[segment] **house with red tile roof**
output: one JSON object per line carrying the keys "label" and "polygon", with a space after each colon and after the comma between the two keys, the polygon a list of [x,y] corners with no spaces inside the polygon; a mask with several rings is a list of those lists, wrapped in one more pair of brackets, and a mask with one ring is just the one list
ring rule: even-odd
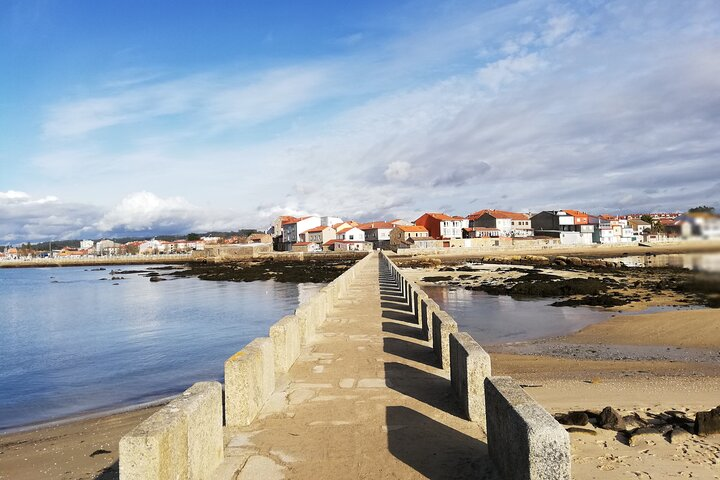
{"label": "house with red tile roof", "polygon": [[400,225],[393,228],[390,233],[390,246],[396,248],[406,244],[409,238],[428,237],[429,233],[425,227],[421,226],[411,225],[410,226]]}
{"label": "house with red tile roof", "polygon": [[390,244],[390,233],[395,226],[389,222],[377,221],[379,222],[372,222],[361,224],[358,226],[365,234],[365,241],[372,242],[375,248],[389,248]]}
{"label": "house with red tile roof", "polygon": [[485,209],[468,215],[470,227],[477,227],[494,228],[500,231],[501,236],[516,237],[524,237],[533,236],[533,230],[531,224],[530,218],[527,214],[498,210]]}
{"label": "house with red tile roof", "polygon": [[556,211],[543,211],[536,214],[531,217],[531,223],[536,235],[547,236],[560,238],[560,244],[588,244],[600,242],[600,235],[598,227],[600,221],[599,217],[583,212],[576,210],[558,210]]}
{"label": "house with red tile roof", "polygon": [[352,225],[350,226],[342,227],[336,231],[336,239],[346,241],[356,241],[365,242],[365,232],[361,229],[356,226]]}
{"label": "house with red tile roof", "polygon": [[300,235],[301,241],[314,243],[321,246],[325,243],[332,239],[336,239],[336,231],[333,227],[325,225],[321,225],[307,230]]}
{"label": "house with red tile roof", "polygon": [[437,239],[462,238],[462,234],[463,228],[469,227],[469,219],[457,216],[450,216],[443,213],[426,213],[414,221],[415,225],[426,227],[430,237]]}

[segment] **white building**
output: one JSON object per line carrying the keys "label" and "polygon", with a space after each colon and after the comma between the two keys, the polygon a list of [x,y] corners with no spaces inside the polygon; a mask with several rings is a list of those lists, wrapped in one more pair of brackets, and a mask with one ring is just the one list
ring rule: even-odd
{"label": "white building", "polygon": [[360,242],[365,242],[365,232],[359,228],[355,226],[343,229],[337,231],[337,240],[349,241]]}
{"label": "white building", "polygon": [[94,246],[94,241],[90,240],[82,240],[80,243],[80,249],[84,250],[88,250],[93,248]]}

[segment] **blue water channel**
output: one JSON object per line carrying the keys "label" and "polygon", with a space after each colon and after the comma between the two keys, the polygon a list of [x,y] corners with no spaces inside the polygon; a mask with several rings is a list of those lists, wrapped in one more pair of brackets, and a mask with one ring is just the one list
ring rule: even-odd
{"label": "blue water channel", "polygon": [[[181,392],[196,381],[210,379],[222,380],[224,361],[254,338],[267,335],[271,325],[321,288],[321,284],[278,283],[273,281],[235,282],[202,281],[196,278],[175,278],[155,283],[140,274],[119,274],[125,279],[111,280],[111,269],[96,271],[82,267],[0,269],[0,431],[22,426],[158,400]],[[147,266],[113,267],[128,270],[144,270]]]}
{"label": "blue water channel", "polygon": [[456,320],[460,331],[468,332],[482,345],[501,344],[569,334],[579,330],[591,324],[609,319],[615,312],[593,307],[555,307],[550,305],[557,298],[529,298],[520,300],[504,295],[491,295],[484,292],[444,286],[424,286],[425,292]]}

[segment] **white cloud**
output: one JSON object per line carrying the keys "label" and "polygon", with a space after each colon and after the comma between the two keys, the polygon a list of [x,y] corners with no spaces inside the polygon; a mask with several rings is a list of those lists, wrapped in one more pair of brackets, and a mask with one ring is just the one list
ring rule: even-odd
{"label": "white cloud", "polygon": [[487,85],[491,90],[496,90],[505,84],[517,79],[521,76],[531,74],[547,65],[548,64],[535,52],[519,56],[510,56],[497,61],[482,68],[477,72],[477,77],[482,84]]}
{"label": "white cloud", "polygon": [[[303,66],[282,68],[258,73],[254,76],[220,73],[195,74],[174,80],[149,82],[156,77],[144,78],[135,82],[120,81],[111,83],[113,93],[60,103],[50,107],[43,125],[44,134],[50,138],[70,138],[85,135],[108,127],[146,122],[161,118],[177,116],[184,122],[195,128],[224,128],[258,124],[291,112],[314,100],[332,94],[327,77],[328,72],[320,66]],[[118,89],[123,83],[126,88]]]}
{"label": "white cloud", "polygon": [[[83,179],[82,201],[105,205],[91,223],[108,228],[195,228],[199,225],[260,226],[277,214],[336,214],[346,217],[384,216],[383,212],[412,217],[421,210],[446,208],[454,213],[464,213],[486,207],[531,209],[573,207],[599,212],[628,208],[688,208],[688,203],[720,202],[719,194],[712,190],[720,147],[720,12],[712,2],[647,6],[622,2],[595,4],[589,14],[529,1],[488,10],[486,6],[445,7],[424,25],[399,26],[402,35],[382,44],[370,32],[349,56],[312,63],[274,66],[271,70],[226,74],[216,71],[174,80],[131,82],[83,101],[59,103],[46,118],[47,150],[32,163],[37,175],[59,181],[58,197],[76,199],[78,171]],[[128,194],[128,188],[153,192],[166,203],[147,213],[121,202],[114,208],[107,207]],[[103,146],[98,129],[118,125],[137,126],[131,133],[116,128],[113,144]],[[192,192],[192,203],[171,201],[178,191]],[[276,119],[281,128],[250,128]],[[233,212],[215,213],[215,205],[233,205]],[[170,119],[169,128],[149,123],[161,117]],[[233,135],[216,135],[234,127]],[[178,220],[157,213],[164,209]]]}

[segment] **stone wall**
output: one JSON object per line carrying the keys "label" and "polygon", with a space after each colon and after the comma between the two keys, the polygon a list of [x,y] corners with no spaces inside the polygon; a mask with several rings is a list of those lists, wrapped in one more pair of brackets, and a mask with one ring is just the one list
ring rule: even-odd
{"label": "stone wall", "polygon": [[199,382],[139,425],[120,440],[120,480],[159,479],[201,479],[212,478],[212,473],[223,460],[223,418],[227,426],[247,426],[255,419],[275,389],[277,377],[287,372],[298,358],[302,346],[312,343],[317,328],[322,325],[332,311],[337,300],[347,295],[359,271],[372,261],[377,261],[377,255],[370,253],[306,302],[298,306],[294,314],[284,317],[270,327],[269,336],[255,339],[225,362],[225,379],[224,402],[222,386],[217,382]]}
{"label": "stone wall", "polygon": [[476,423],[486,431],[489,452],[494,464],[503,478],[509,480],[570,480],[570,447],[568,434],[558,422],[509,377],[491,377],[491,356],[467,333],[458,331],[457,323],[414,283],[405,278],[391,259],[383,253],[381,257],[381,265],[389,271],[414,314],[428,344],[432,346],[441,369],[450,371],[450,385],[467,419]]}

